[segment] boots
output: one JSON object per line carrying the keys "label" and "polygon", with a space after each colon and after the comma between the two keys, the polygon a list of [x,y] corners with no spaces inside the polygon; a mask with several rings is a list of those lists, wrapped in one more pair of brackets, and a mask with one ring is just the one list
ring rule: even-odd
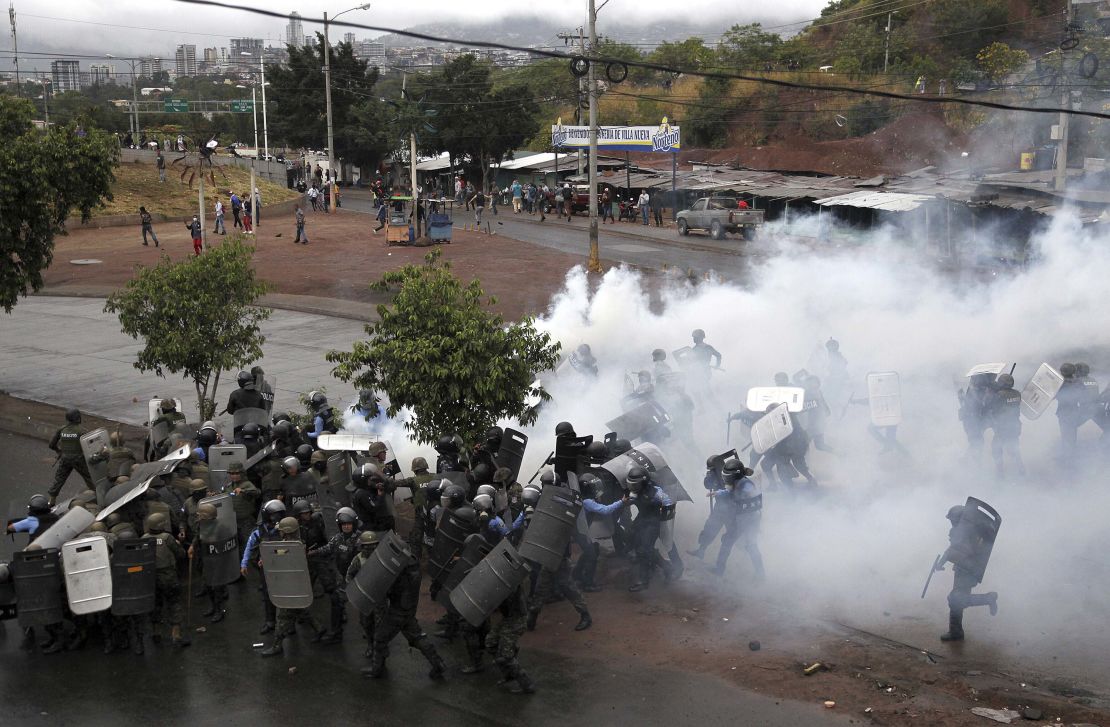
{"label": "boots", "polygon": [[176,624],[171,627],[171,638],[172,644],[175,649],[180,649],[190,645],[191,641],[188,636],[183,636],[181,625]]}
{"label": "boots", "polygon": [[582,611],[580,614],[580,621],[574,628],[575,631],[583,631],[589,628],[592,624],[592,619],[588,611]]}
{"label": "boots", "polygon": [[215,591],[212,589],[207,589],[207,594],[209,598],[209,605],[201,614],[202,617],[211,617],[216,613],[219,608]]}
{"label": "boots", "polygon": [[138,617],[129,617],[131,621],[128,626],[128,638],[132,651],[136,655],[142,655],[144,652],[144,634],[141,625],[138,621]]}
{"label": "boots", "polygon": [[428,674],[429,678],[437,681],[443,679],[446,668],[446,664],[433,645],[425,640],[422,640],[418,648],[428,661],[432,668]]}
{"label": "boots", "polygon": [[462,674],[475,674],[484,671],[483,660],[483,651],[480,644],[475,643],[471,640],[467,639],[465,644],[467,653],[470,663],[464,666],[460,670]]}
{"label": "boots", "polygon": [[962,626],[962,614],[950,613],[949,624],[949,631],[940,637],[942,642],[947,642],[960,641],[964,640],[964,632]]}
{"label": "boots", "polygon": [[365,676],[371,678],[380,678],[384,676],[387,651],[384,647],[374,649],[371,666],[361,669],[361,673]]}
{"label": "boots", "polygon": [[534,682],[518,663],[510,665],[510,672],[511,678],[515,680],[516,684],[510,688],[510,692],[516,694],[531,694],[536,691]]}

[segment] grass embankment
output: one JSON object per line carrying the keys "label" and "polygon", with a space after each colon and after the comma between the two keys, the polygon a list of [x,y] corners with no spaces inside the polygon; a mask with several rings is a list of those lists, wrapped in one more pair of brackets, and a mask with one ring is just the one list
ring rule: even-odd
{"label": "grass embankment", "polygon": [[[178,217],[194,213],[198,203],[199,172],[192,186],[188,184],[190,172],[182,182],[180,177],[183,166],[167,166],[167,181],[160,184],[157,170],[152,163],[120,163],[115,172],[116,180],[112,187],[114,199],[93,213],[93,217],[136,214],[140,206],[145,206],[152,214]],[[226,206],[229,190],[234,190],[242,196],[250,189],[250,170],[233,166],[215,168],[216,188],[212,189],[211,180],[206,168],[205,193],[205,215],[211,215],[217,194],[222,197]],[[264,206],[289,200],[298,196],[297,191],[256,178],[256,185],[260,192]]]}

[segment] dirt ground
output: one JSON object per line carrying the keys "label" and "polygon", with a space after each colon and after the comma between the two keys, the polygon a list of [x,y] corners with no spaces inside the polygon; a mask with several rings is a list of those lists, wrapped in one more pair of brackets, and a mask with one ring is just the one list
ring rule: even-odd
{"label": "dirt ground", "polygon": [[[270,219],[263,208],[262,225],[252,239],[256,247],[255,265],[261,277],[273,284],[277,293],[324,297],[373,303],[384,302],[387,297],[370,291],[368,286],[385,272],[411,264],[419,264],[430,251],[438,248],[463,280],[480,279],[487,294],[497,297],[496,309],[508,319],[544,312],[553,293],[561,287],[567,270],[586,261],[586,242],[581,256],[573,256],[496,234],[497,226],[492,225],[493,234],[454,229],[452,243],[431,247],[387,246],[384,231],[372,235],[371,216],[341,209],[331,214],[308,212],[307,230],[309,245],[293,245],[294,229],[292,214]],[[103,295],[125,284],[136,265],[155,265],[162,254],[178,260],[192,254],[192,243],[184,224],[154,225],[162,247],[142,246],[140,226],[98,229],[80,228],[56,240],[54,262],[45,274],[46,291],[63,295],[68,289],[90,295]],[[99,264],[79,265],[69,262],[78,259],[99,259]],[[208,242],[215,245],[220,238],[209,228]]]}

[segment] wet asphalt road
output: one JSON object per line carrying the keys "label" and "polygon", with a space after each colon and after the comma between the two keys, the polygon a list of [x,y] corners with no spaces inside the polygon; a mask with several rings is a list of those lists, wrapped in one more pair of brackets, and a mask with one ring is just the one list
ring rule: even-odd
{"label": "wet asphalt road", "polygon": [[[180,653],[148,644],[144,657],[125,653],[104,656],[96,635],[82,651],[48,656],[20,651],[21,632],[14,621],[5,623],[0,633],[0,702],[5,705],[0,723],[59,725],[183,724],[332,723],[492,725],[602,724],[731,725],[787,726],[848,724],[850,720],[812,705],[783,701],[736,688],[714,676],[662,669],[602,653],[588,660],[573,660],[531,648],[527,635],[522,639],[521,661],[537,681],[539,691],[531,696],[512,695],[496,684],[498,673],[492,666],[480,675],[464,676],[457,671],[463,655],[461,643],[445,647],[435,639],[449,666],[448,680],[438,684],[426,678],[427,662],[400,639],[393,641],[386,679],[369,681],[360,675],[363,645],[350,621],[342,646],[311,645],[303,635],[289,639],[283,656],[263,659],[251,646],[260,643],[261,607],[254,577],[232,587],[227,620],[212,626],[198,616],[202,601],[193,601],[193,625],[207,624],[207,633],[192,633],[193,645]],[[6,464],[0,476],[4,507],[20,507],[32,493],[46,491],[54,458],[42,441],[0,432],[0,458]],[[79,480],[73,475],[61,496],[76,494]],[[10,553],[11,541],[5,537],[0,558]]]}

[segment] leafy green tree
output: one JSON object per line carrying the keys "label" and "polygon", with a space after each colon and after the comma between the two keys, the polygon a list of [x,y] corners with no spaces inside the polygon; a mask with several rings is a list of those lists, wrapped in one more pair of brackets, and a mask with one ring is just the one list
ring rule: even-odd
{"label": "leafy green tree", "polygon": [[154,268],[141,268],[125,287],[108,297],[104,310],[118,315],[123,332],[145,343],[133,367],[144,372],[153,371],[156,375],[179,374],[192,381],[196,390],[199,418],[203,420],[213,417],[221,370],[240,369],[261,358],[264,340],[259,325],[270,317],[271,309],[256,307],[257,300],[270,288],[267,283],[257,279],[252,263],[254,249],[237,236],[229,238],[201,255],[175,262],[164,256]]}
{"label": "leafy green tree", "polygon": [[778,34],[764,31],[759,22],[746,25],[735,24],[722,36],[717,51],[718,61],[723,66],[747,70],[761,68],[764,64],[774,62],[778,57],[783,41]]}
{"label": "leafy green tree", "polygon": [[118,143],[115,138],[94,128],[78,128],[77,124],[53,125],[46,131],[36,130],[32,124],[34,109],[30,102],[0,94],[0,137],[3,141],[3,150],[0,154],[0,261],[0,304],[9,314],[20,296],[43,288],[42,272],[52,263],[55,236],[65,233],[64,222],[73,210],[79,210],[82,220],[87,220],[93,210],[112,198],[113,169],[118,160]]}
{"label": "leafy green tree", "polygon": [[445,433],[459,433],[467,442],[478,438],[501,418],[514,418],[528,425],[536,420],[539,408],[528,404],[530,396],[549,401],[547,391],[535,383],[538,374],[556,366],[560,346],[545,333],[537,332],[531,319],[509,324],[487,309],[497,301],[486,296],[478,279],[463,285],[437,251],[426,256],[424,265],[411,265],[384,275],[372,288],[395,291],[391,305],[378,307],[380,321],[366,326],[367,340],[355,342],[351,351],[330,351],[326,359],[335,364],[334,376],[358,387],[385,391],[390,401],[388,416],[395,416],[406,407],[415,415],[405,426],[414,439],[429,444]]}
{"label": "leafy green tree", "polygon": [[690,116],[682,120],[683,135],[692,147],[720,148],[727,141],[729,128],[728,123],[733,110],[730,101],[730,83],[727,79],[706,78],[699,93],[697,106],[690,108]]}
{"label": "leafy green tree", "polygon": [[692,37],[678,42],[665,41],[655,48],[648,57],[649,61],[658,64],[680,69],[684,71],[697,71],[711,65],[714,59],[714,51],[706,46],[701,38]]}
{"label": "leafy green tree", "polygon": [[999,82],[1029,61],[1029,55],[1026,51],[1019,49],[1014,49],[1002,42],[995,42],[981,49],[976,56],[977,63],[987,78],[995,82]]}

